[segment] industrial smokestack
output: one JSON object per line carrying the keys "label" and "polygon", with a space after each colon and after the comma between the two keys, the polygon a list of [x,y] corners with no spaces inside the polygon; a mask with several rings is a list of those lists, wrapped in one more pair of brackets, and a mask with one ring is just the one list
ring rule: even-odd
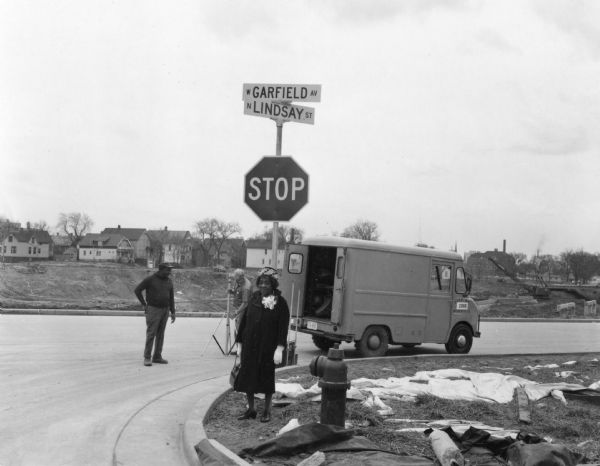
{"label": "industrial smokestack", "polygon": [[504,239],[503,242],[503,253],[506,253],[506,239]]}

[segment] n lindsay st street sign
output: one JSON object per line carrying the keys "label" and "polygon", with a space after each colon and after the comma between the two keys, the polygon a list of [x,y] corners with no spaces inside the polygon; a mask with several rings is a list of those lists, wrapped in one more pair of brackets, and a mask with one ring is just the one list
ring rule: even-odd
{"label": "n lindsay st street sign", "polygon": [[253,100],[244,102],[244,114],[288,121],[309,124],[314,124],[314,108],[295,105],[261,100]]}

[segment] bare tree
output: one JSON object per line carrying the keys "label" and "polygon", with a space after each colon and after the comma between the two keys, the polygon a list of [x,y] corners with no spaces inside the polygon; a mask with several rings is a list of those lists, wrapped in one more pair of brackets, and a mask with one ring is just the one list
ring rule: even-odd
{"label": "bare tree", "polygon": [[[301,229],[292,225],[281,225],[281,223],[278,227],[278,244],[297,244],[301,242],[304,236],[304,231]],[[249,239],[256,239],[270,241],[272,240],[273,231],[271,227],[265,227],[262,233],[257,234]]]}
{"label": "bare tree", "polygon": [[515,263],[517,266],[523,262],[524,262],[527,260],[527,256],[525,253],[517,252],[510,252],[509,255],[510,255],[515,259]]}
{"label": "bare tree", "polygon": [[345,228],[341,235],[342,237],[362,239],[365,240],[378,241],[380,235],[378,231],[378,227],[376,223],[367,220],[359,219],[353,224]]}
{"label": "bare tree", "polygon": [[237,233],[241,233],[241,228],[239,224],[235,222],[218,222],[217,225],[216,233],[213,240],[215,245],[217,261],[217,264],[220,264],[220,257],[221,249],[224,243],[228,238]]}
{"label": "bare tree", "polygon": [[600,271],[600,260],[598,256],[593,254],[588,253],[582,250],[577,251],[567,250],[561,254],[561,259],[568,267],[568,269],[573,275],[574,280],[579,283],[586,283],[592,276]]}
{"label": "bare tree", "polygon": [[94,223],[92,219],[86,213],[73,212],[69,213],[60,213],[57,228],[61,230],[73,239],[74,243],[78,242],[86,233],[89,233]]}
{"label": "bare tree", "polygon": [[217,263],[220,261],[220,255],[221,249],[226,239],[237,233],[241,233],[241,228],[239,224],[235,222],[225,222],[216,218],[206,218],[195,223],[195,236],[198,240],[198,245],[202,251],[206,262],[210,260],[210,252],[215,250]]}
{"label": "bare tree", "polygon": [[17,229],[20,227],[20,223],[11,221],[8,217],[0,216],[0,240],[3,240],[11,231],[12,230]]}
{"label": "bare tree", "polygon": [[196,222],[194,226],[194,236],[196,239],[196,243],[202,252],[203,258],[202,265],[208,265],[211,250],[214,246],[212,240],[215,228],[211,218],[206,218]]}
{"label": "bare tree", "polygon": [[37,230],[48,231],[49,227],[49,226],[45,220],[39,220],[41,221],[35,222],[32,224],[32,228]]}

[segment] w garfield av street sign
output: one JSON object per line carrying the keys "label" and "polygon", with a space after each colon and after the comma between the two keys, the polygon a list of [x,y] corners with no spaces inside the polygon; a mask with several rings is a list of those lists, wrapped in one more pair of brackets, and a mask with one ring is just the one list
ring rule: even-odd
{"label": "w garfield av street sign", "polygon": [[286,102],[298,101],[307,102],[320,102],[321,98],[321,85],[289,84],[259,84],[245,83],[243,86],[243,101],[256,100],[264,100]]}

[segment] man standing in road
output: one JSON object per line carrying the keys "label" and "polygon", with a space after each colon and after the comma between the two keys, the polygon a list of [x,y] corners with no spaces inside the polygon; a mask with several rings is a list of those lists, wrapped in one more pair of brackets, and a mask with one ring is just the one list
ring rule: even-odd
{"label": "man standing in road", "polygon": [[236,330],[236,335],[239,328],[240,323],[252,292],[252,284],[245,276],[243,269],[236,269],[233,273],[234,287],[228,291],[233,295],[232,303],[234,310],[234,314]]}
{"label": "man standing in road", "polygon": [[[145,278],[134,290],[136,296],[144,308],[147,328],[146,333],[146,340],[144,354],[144,366],[151,366],[153,362],[160,364],[166,364],[169,362],[162,358],[162,350],[165,330],[168,318],[169,310],[171,314],[171,322],[174,323],[175,319],[174,292],[173,284],[170,277],[172,266],[162,262],[158,267],[158,271],[152,275]],[[154,346],[154,352],[151,360],[153,344]],[[145,289],[145,299],[142,293]]]}

